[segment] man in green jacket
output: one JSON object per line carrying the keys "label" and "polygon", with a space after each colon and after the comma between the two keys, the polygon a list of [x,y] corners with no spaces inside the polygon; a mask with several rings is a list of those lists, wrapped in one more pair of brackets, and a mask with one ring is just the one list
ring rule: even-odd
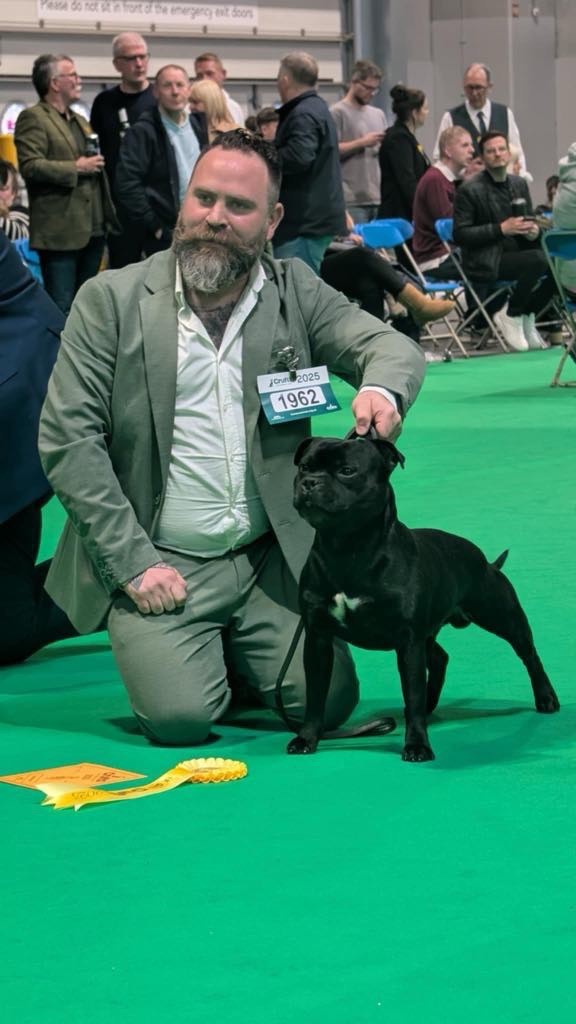
{"label": "man in green jacket", "polygon": [[[242,130],[221,135],[198,159],[182,208],[171,250],[154,255],[144,263],[101,275],[82,288],[71,310],[42,416],[40,450],[45,472],[70,515],[46,587],[81,633],[107,626],[117,663],[142,729],[153,741],[173,745],[201,743],[229,705],[231,683],[250,687],[266,705],[274,706],[274,684],[298,621],[297,582],[313,536],[292,507],[293,455],[298,443],[309,434],[309,418],[268,422],[263,411],[256,377],[274,380],[287,361],[301,373],[323,365],[361,390],[352,404],[358,432],[365,433],[372,424],[382,436],[394,437],[421,384],[425,364],[420,348],[328,287],[298,260],[275,261],[262,254],[284,211],[278,201],[280,173],[275,146]],[[337,652],[328,708],[329,728],[345,720],[357,702],[357,681],[349,653],[343,645]],[[300,650],[284,679],[285,706],[293,717],[302,713],[305,686]]]}
{"label": "man in green jacket", "polygon": [[29,199],[31,248],[38,250],[45,288],[64,314],[68,314],[74,296],[81,284],[97,273],[101,261],[107,230],[118,228],[102,157],[99,152],[92,152],[97,136],[92,137],[89,123],[71,108],[81,93],[81,82],[71,58],[63,55],[43,54],[34,61],[32,79],[40,99],[38,103],[22,112],[16,121],[15,138],[20,172],[26,182]]}

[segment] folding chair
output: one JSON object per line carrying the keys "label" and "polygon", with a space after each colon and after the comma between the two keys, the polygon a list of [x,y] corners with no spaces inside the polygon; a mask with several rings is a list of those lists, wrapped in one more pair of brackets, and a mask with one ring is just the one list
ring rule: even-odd
{"label": "folding chair", "polygon": [[[413,236],[413,228],[409,221],[399,218],[392,218],[373,221],[355,226],[354,231],[361,235],[366,245],[375,249],[401,248],[421,285],[424,292],[430,295],[440,294],[452,296],[463,284],[459,281],[435,281],[425,278],[415,261],[406,243]],[[444,323],[445,333],[439,334],[433,331],[430,324],[424,325],[424,331],[436,347],[440,340],[450,339],[443,353],[444,359],[449,357],[452,344],[456,344],[464,357],[468,358],[468,353],[448,317],[443,317],[436,323]]]}
{"label": "folding chair", "polygon": [[459,325],[461,331],[467,329],[480,312],[487,326],[487,330],[491,332],[505,352],[509,352],[509,347],[488,308],[493,302],[508,293],[513,286],[513,282],[497,281],[490,286],[494,289],[484,299],[480,298],[477,289],[464,272],[461,258],[453,242],[453,218],[442,218],[435,221],[435,229],[447,252],[452,258],[462,279],[462,283],[476,304],[475,308],[467,314]]}
{"label": "folding chair", "polygon": [[576,230],[560,229],[551,229],[543,234],[542,245],[562,303],[561,312],[565,323],[571,335],[570,339],[562,355],[551,382],[551,387],[562,386],[576,386],[576,380],[565,382],[560,382],[560,376],[568,356],[576,363],[576,301],[569,298],[560,278],[559,267],[563,261],[576,261]]}
{"label": "folding chair", "polygon": [[40,284],[43,284],[43,280],[38,253],[30,248],[30,244],[28,239],[18,239],[11,242],[18,252],[23,263],[27,266],[31,273]]}

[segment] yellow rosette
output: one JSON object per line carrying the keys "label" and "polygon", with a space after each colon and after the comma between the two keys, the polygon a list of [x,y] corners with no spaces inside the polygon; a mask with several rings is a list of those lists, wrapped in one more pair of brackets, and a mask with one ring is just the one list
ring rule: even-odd
{"label": "yellow rosette", "polygon": [[36,787],[47,796],[42,805],[48,805],[58,810],[72,807],[77,811],[84,805],[137,799],[157,794],[177,787],[184,783],[216,783],[232,781],[245,777],[248,771],[246,763],[229,759],[212,757],[192,759],[181,762],[152,782],[139,786],[111,791],[93,787],[81,789],[70,789],[68,783],[45,783]]}

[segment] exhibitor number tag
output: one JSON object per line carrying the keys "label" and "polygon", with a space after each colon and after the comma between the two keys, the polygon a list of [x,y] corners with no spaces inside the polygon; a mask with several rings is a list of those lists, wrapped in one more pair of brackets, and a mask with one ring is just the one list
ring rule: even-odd
{"label": "exhibitor number tag", "polygon": [[333,392],[326,365],[299,370],[295,373],[272,371],[257,377],[257,386],[263,410],[269,422],[273,424],[339,410],[340,406]]}

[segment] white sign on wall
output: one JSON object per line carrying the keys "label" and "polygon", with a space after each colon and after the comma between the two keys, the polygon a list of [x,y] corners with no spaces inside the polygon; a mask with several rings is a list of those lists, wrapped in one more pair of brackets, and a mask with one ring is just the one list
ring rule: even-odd
{"label": "white sign on wall", "polygon": [[37,17],[47,22],[96,22],[129,23],[133,29],[151,24],[160,25],[184,26],[243,27],[253,28],[258,26],[258,6],[216,3],[204,4],[192,3],[187,0],[37,0]]}

